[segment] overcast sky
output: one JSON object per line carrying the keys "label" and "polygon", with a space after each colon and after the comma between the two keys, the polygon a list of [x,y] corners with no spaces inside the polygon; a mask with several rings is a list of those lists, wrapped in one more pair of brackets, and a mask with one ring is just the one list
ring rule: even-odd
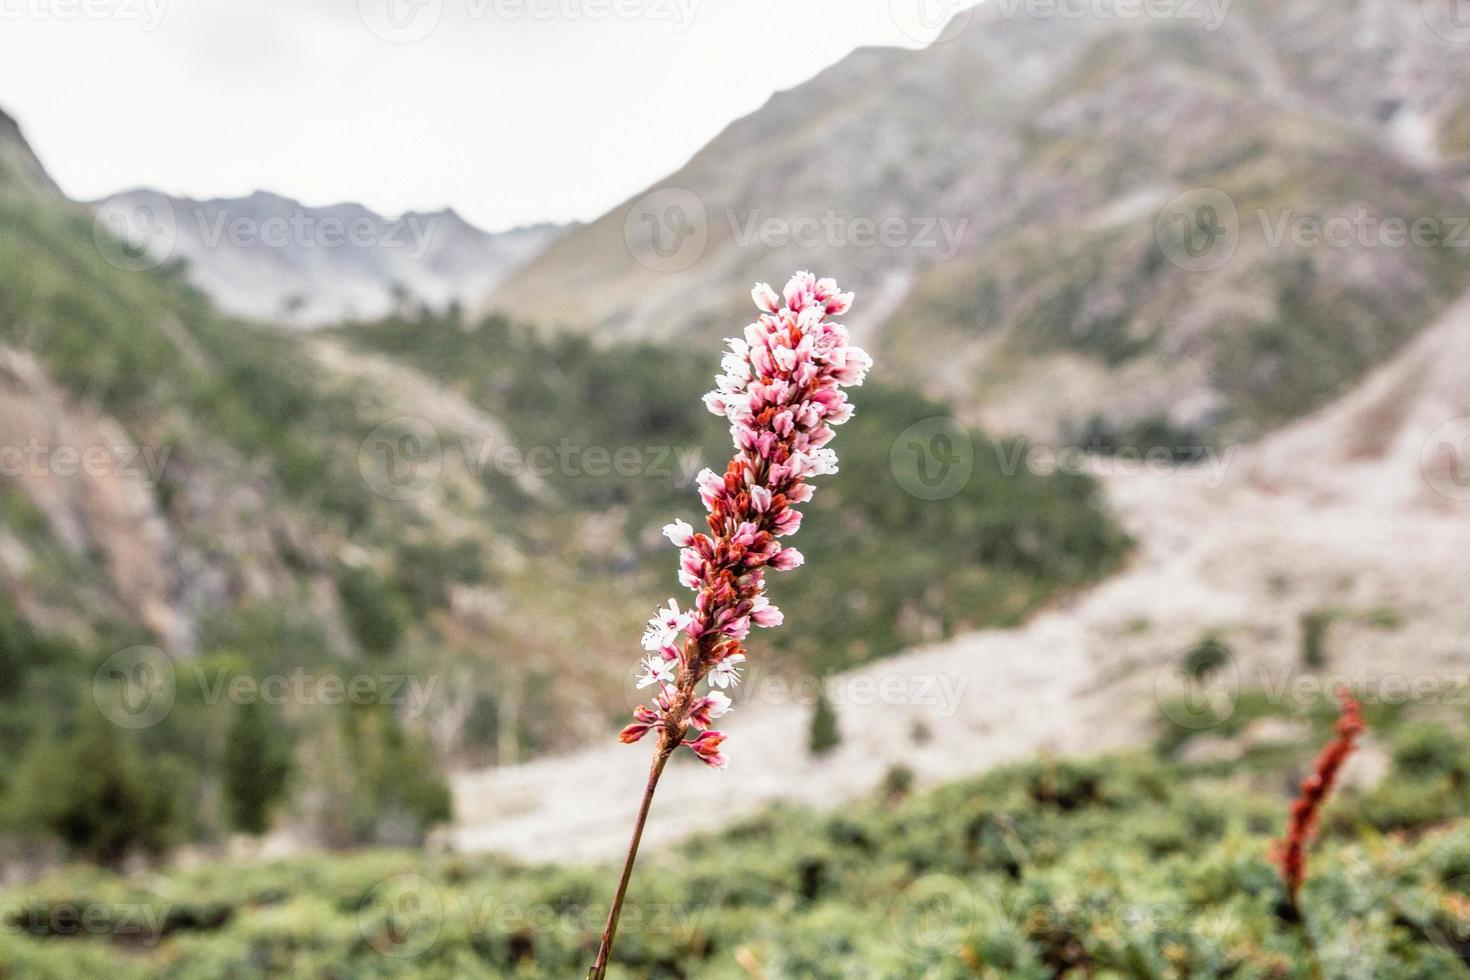
{"label": "overcast sky", "polygon": [[73,198],[94,199],[140,184],[193,197],[237,196],[262,187],[317,205],[353,199],[388,214],[453,206],[469,219],[491,230],[542,220],[590,219],[676,168],[731,120],[758,107],[774,91],[792,87],[861,45],[921,46],[965,0],[0,0],[0,106],[18,118],[50,172]]}

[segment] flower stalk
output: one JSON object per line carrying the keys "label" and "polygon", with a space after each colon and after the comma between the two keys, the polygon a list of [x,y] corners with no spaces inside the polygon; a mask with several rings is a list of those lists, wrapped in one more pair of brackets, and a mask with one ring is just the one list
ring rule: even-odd
{"label": "flower stalk", "polygon": [[1343,688],[1338,693],[1341,706],[1333,737],[1319,754],[1311,774],[1302,782],[1300,794],[1290,808],[1285,838],[1277,844],[1276,861],[1287,892],[1288,905],[1294,917],[1300,922],[1298,896],[1307,875],[1307,852],[1316,829],[1322,808],[1335,785],[1343,765],[1355,747],[1356,739],[1366,731],[1361,705]]}
{"label": "flower stalk", "polygon": [[728,690],[738,685],[746,656],[743,644],[753,625],[772,629],[785,619],[765,595],[766,570],[787,571],[803,563],[801,552],[778,541],[797,532],[803,516],[794,506],[812,499],[811,477],[837,472],[836,455],[827,445],[853,411],[842,388],[861,385],[872,362],[866,352],[850,344],[847,329],[828,318],[848,312],[853,294],[839,292],[835,282],[800,272],[787,283],[781,295],[762,282],[751,293],[760,314],[740,338],[729,338],[716,388],[703,398],[708,410],[728,419],[735,453],[722,474],[706,469],[698,475],[699,496],[707,512],[707,533],[676,519],[662,531],[679,550],[679,582],[695,594],[688,610],[672,598],[651,617],[641,642],[646,652],[637,687],[654,689],[649,703],[638,707],[618,738],[628,745],[656,732],[657,746],[617,890],[588,980],[603,980],[631,874],[654,793],[669,757],[683,746],[712,769],[726,769],[725,734],[712,726],[732,709]]}

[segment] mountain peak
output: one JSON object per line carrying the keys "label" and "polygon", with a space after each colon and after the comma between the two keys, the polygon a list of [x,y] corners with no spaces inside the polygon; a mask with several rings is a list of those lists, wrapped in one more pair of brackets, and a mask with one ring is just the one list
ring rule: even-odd
{"label": "mountain peak", "polygon": [[40,193],[50,196],[60,195],[60,189],[47,172],[25,138],[17,120],[0,107],[0,190],[15,184],[34,193]]}

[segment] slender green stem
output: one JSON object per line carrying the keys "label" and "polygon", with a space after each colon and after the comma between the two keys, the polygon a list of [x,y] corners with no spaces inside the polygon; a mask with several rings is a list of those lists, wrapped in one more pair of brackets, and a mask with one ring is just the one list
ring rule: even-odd
{"label": "slender green stem", "polygon": [[678,744],[678,739],[663,737],[654,758],[617,889],[602,936],[597,959],[589,972],[587,980],[604,980],[621,910],[656,787],[669,757]]}
{"label": "slender green stem", "polygon": [[1315,940],[1311,933],[1308,922],[1302,914],[1294,897],[1291,902],[1297,916],[1297,926],[1307,957],[1307,964],[1312,980],[1323,980],[1324,976],[1319,954]]}

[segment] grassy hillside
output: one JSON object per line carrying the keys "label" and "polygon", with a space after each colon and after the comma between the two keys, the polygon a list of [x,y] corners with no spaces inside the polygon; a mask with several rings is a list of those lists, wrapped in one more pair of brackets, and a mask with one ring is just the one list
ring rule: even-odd
{"label": "grassy hillside", "polygon": [[[1284,824],[1286,802],[1331,724],[1330,704],[1275,722],[1293,734],[1275,741],[1211,731],[1217,762],[1190,761],[1180,732],[1164,732],[1158,752],[1065,763],[1043,759],[928,792],[910,794],[902,773],[893,773],[883,798],[833,814],[784,807],[673,852],[646,855],[631,890],[613,975],[626,978],[1055,978],[1306,978],[1312,975],[1304,934],[1287,918],[1269,849]],[[522,867],[495,860],[382,852],[271,865],[224,866],[127,880],[80,868],[0,896],[8,927],[0,936],[0,956],[18,976],[58,979],[102,970],[115,977],[580,977],[591,959],[613,876],[611,869]],[[1464,708],[1369,708],[1372,730],[1349,786],[1330,803],[1301,904],[1323,976],[1436,980],[1465,973],[1470,904],[1470,777],[1463,752]],[[1363,775],[1384,767],[1381,782]]]}
{"label": "grassy hillside", "polygon": [[[152,270],[18,160],[33,159],[12,133],[0,172],[0,430],[34,462],[0,473],[0,794],[3,837],[108,861],[295,819],[328,844],[411,839],[447,811],[435,778],[401,780],[441,765],[506,762],[611,736],[626,710],[623,698],[643,618],[674,587],[673,553],[657,532],[673,516],[696,518],[695,472],[728,456],[728,433],[698,402],[716,370],[716,354],[543,339],[494,317],[467,326],[456,313],[406,315],[321,337],[286,334],[221,316],[172,264]],[[812,504],[802,543],[819,574],[794,575],[775,595],[792,616],[766,662],[774,669],[819,675],[971,626],[1013,624],[1061,593],[1098,579],[1119,562],[1126,546],[1085,477],[1003,472],[1009,449],[974,438],[974,475],[950,498],[932,502],[909,494],[918,461],[891,452],[904,429],[948,408],[900,388],[868,388],[840,447],[845,467]],[[156,725],[121,731],[101,717],[110,698],[132,694],[115,658],[146,643],[175,700]],[[247,706],[220,683],[256,689],[303,673],[314,683],[367,679],[367,704],[348,705],[296,694]],[[154,467],[79,469],[63,455],[122,448]],[[107,798],[119,798],[115,820],[89,816]],[[424,703],[401,703],[409,683],[424,684]]]}

